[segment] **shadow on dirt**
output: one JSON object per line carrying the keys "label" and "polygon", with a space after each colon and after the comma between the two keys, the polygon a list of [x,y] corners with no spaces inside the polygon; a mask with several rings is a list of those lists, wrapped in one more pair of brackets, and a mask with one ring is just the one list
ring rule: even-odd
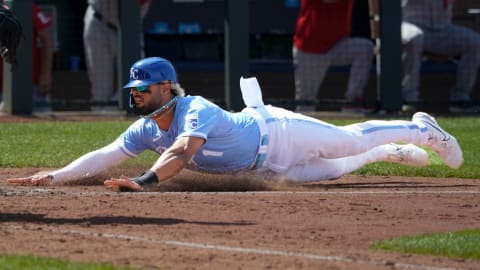
{"label": "shadow on dirt", "polygon": [[[251,175],[222,175],[199,173],[185,170],[170,180],[159,184],[158,187],[152,187],[148,189],[148,191],[171,192],[235,192],[258,191],[265,191],[274,189],[277,184],[272,181],[267,181],[260,177]],[[116,177],[122,174],[112,175],[107,175],[105,174],[94,177],[75,181],[69,183],[68,186],[84,185],[83,186],[101,185],[105,179]]]}
{"label": "shadow on dirt", "polygon": [[325,183],[315,183],[303,185],[304,188],[311,189],[374,189],[405,189],[426,188],[443,189],[476,187],[478,185],[464,184],[433,184],[429,182],[423,182],[393,181],[386,181],[384,182],[373,182],[351,183],[333,183],[329,182]]}
{"label": "shadow on dirt", "polygon": [[204,225],[225,226],[242,226],[255,225],[255,223],[245,221],[231,222],[196,221],[172,218],[155,218],[149,217],[127,216],[97,216],[82,218],[52,218],[42,214],[22,213],[0,213],[0,223],[9,222],[31,223],[40,224],[70,224],[101,225],[108,224],[135,225],[148,224],[165,225],[188,224]]}

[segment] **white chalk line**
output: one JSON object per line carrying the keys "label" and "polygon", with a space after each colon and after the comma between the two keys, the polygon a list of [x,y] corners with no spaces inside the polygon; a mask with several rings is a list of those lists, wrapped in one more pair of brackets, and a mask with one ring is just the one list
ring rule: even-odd
{"label": "white chalk line", "polygon": [[[135,241],[149,243],[197,249],[202,249],[215,250],[225,252],[233,252],[253,254],[287,257],[296,257],[314,260],[347,263],[355,263],[380,266],[386,266],[396,268],[426,270],[462,270],[458,268],[440,267],[418,264],[376,260],[355,259],[339,256],[330,256],[307,253],[257,248],[248,248],[201,243],[187,242],[171,240],[160,240],[130,235],[93,232],[74,230],[61,230],[42,227],[42,229],[51,233],[69,235],[77,235],[102,238]],[[27,227],[24,227],[13,225],[12,228],[25,230]],[[37,230],[37,228],[32,228],[32,230]]]}
{"label": "white chalk line", "polygon": [[[213,191],[211,192],[165,192],[161,191],[155,192],[121,192],[121,193],[110,191],[82,191],[78,192],[60,191],[56,191],[60,194],[67,195],[84,196],[117,195],[121,196],[170,195],[188,195],[192,196],[219,195],[224,195],[228,196],[233,195],[243,195],[247,196],[256,195],[270,195],[274,196],[279,195],[357,195],[413,195],[417,194],[448,195],[459,195],[480,194],[480,190],[387,190],[365,191],[256,191],[234,192]],[[9,196],[20,195],[29,195],[40,194],[55,195],[55,190],[46,188],[37,188],[26,191],[28,192],[17,191],[5,192],[2,194]]]}

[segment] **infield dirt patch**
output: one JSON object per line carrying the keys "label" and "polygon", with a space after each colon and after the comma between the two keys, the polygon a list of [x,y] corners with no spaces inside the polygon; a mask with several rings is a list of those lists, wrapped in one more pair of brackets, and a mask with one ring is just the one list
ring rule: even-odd
{"label": "infield dirt patch", "polygon": [[[375,250],[369,248],[375,241],[410,235],[480,228],[480,180],[347,176],[338,180],[297,186],[264,182],[260,180],[230,177],[206,176],[185,172],[158,190],[144,193],[114,193],[104,188],[100,181],[110,175],[77,183],[73,186],[37,187],[7,185],[4,179],[35,173],[39,169],[0,169],[1,182],[0,219],[1,253],[16,254],[32,254],[85,262],[103,262],[152,269],[428,269],[480,269],[480,262],[439,257],[413,255]],[[117,175],[123,172],[118,168],[109,173]],[[126,171],[126,175],[137,174]],[[179,192],[187,190],[195,192]]]}

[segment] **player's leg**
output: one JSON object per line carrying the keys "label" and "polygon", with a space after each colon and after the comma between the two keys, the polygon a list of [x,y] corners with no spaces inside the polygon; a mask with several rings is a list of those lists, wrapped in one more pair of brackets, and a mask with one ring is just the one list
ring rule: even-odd
{"label": "player's leg", "polygon": [[479,66],[480,66],[480,34],[470,29],[452,24],[439,31],[425,31],[425,50],[438,54],[454,57],[460,56],[457,69],[457,75],[455,87],[451,94],[451,101],[468,101],[471,99],[470,95],[476,80]]}
{"label": "player's leg", "polygon": [[345,126],[337,126],[315,119],[301,115],[280,120],[284,125],[280,125],[281,133],[287,141],[286,146],[292,151],[298,153],[299,156],[316,156],[329,159],[345,157],[359,154],[367,151],[377,146],[394,142],[398,142],[411,143],[419,145],[426,145],[428,141],[428,131],[426,127],[410,121],[402,120],[372,120],[353,124]]}
{"label": "player's leg", "polygon": [[[451,167],[459,167],[463,161],[462,152],[455,138],[440,127],[430,115],[423,113],[415,114],[412,121],[400,120],[374,120],[343,126],[337,126],[303,115],[273,107],[268,109],[270,114],[277,119],[269,122],[269,144],[268,163],[272,169],[280,172],[292,166],[304,163],[315,157],[329,159],[333,159],[357,155],[368,151],[377,146],[397,142],[408,143],[430,147]],[[447,138],[446,142],[443,137]]]}
{"label": "player's leg", "polygon": [[388,144],[376,147],[366,152],[357,155],[335,159],[330,159],[314,158],[302,165],[293,166],[282,175],[287,180],[296,182],[315,181],[335,179],[352,172],[362,167],[367,164],[380,161],[385,161],[397,163],[410,166],[424,166],[428,164],[429,156],[426,151],[412,144],[403,145],[397,144]]}
{"label": "player's leg", "polygon": [[428,136],[428,140],[426,145],[435,151],[444,162],[450,167],[454,168],[458,168],[462,165],[463,161],[463,154],[461,149],[455,137],[450,134],[440,127],[436,121],[433,117],[423,112],[419,112],[414,114],[412,118],[412,122],[425,126],[427,129]]}
{"label": "player's leg", "polygon": [[426,127],[410,121],[399,120],[393,121],[371,121],[340,127],[317,119],[276,107],[266,107],[273,120],[268,121],[268,132],[269,140],[266,164],[272,170],[281,173],[293,166],[307,162],[314,158],[334,159],[358,155],[380,145],[401,141],[421,145],[426,145],[428,141],[428,131]]}
{"label": "player's leg", "polygon": [[91,92],[92,96],[91,100],[94,102],[108,102],[114,89],[114,61],[117,49],[116,33],[101,22],[94,18],[93,13],[90,6],[85,15],[84,43],[87,68],[89,78],[91,85]]}
{"label": "player's leg", "polygon": [[403,70],[402,89],[404,101],[408,103],[414,103],[418,102],[419,96],[419,85],[420,69],[422,60],[423,42],[424,39],[422,30],[416,26],[407,22],[403,22],[401,26],[402,41],[403,47]]}
{"label": "player's leg", "polygon": [[423,112],[419,112],[412,117],[412,121],[393,120],[393,121],[374,120],[342,127],[340,129],[352,132],[354,138],[350,138],[350,145],[357,145],[358,150],[358,144],[374,144],[380,142],[384,144],[388,143],[387,140],[392,140],[389,142],[401,142],[414,144],[429,147],[437,153],[447,165],[453,168],[459,168],[463,162],[463,153],[455,137],[450,134],[441,128],[433,117]]}
{"label": "player's leg", "polygon": [[[303,52],[294,47],[292,51],[293,55],[295,86],[295,98],[297,102],[306,102],[304,101],[315,103],[317,98],[318,91],[330,64],[330,57],[326,54],[316,54]],[[306,112],[315,110],[315,105],[303,105],[301,104],[296,106],[296,111],[302,111]]]}
{"label": "player's leg", "polygon": [[344,95],[346,99],[352,101],[357,98],[363,98],[364,94],[364,89],[369,77],[370,72],[373,59],[373,53],[374,47],[373,42],[366,38],[354,37],[350,38],[346,38],[338,42],[338,43],[330,52],[332,61],[332,65],[344,66],[351,65],[347,89]]}
{"label": "player's leg", "polygon": [[468,96],[471,100],[471,93],[477,78],[478,71],[480,64],[480,34],[472,30],[462,27],[454,26],[457,28],[455,37],[453,36],[450,38],[454,38],[462,42],[463,46],[461,46],[462,50],[457,69],[456,82],[454,90],[451,94],[451,99],[453,100],[459,96]]}

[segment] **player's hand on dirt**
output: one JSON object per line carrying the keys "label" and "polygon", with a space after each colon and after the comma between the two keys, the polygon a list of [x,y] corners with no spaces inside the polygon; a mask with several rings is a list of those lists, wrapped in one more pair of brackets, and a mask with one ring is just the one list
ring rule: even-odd
{"label": "player's hand on dirt", "polygon": [[42,186],[51,185],[53,184],[53,176],[46,174],[42,174],[44,175],[35,175],[27,177],[19,178],[8,179],[7,181],[9,184],[24,185]]}
{"label": "player's hand on dirt", "polygon": [[142,186],[131,180],[124,178],[111,178],[111,179],[104,181],[104,185],[108,188],[109,188],[117,192],[133,192],[142,191],[144,190]]}

